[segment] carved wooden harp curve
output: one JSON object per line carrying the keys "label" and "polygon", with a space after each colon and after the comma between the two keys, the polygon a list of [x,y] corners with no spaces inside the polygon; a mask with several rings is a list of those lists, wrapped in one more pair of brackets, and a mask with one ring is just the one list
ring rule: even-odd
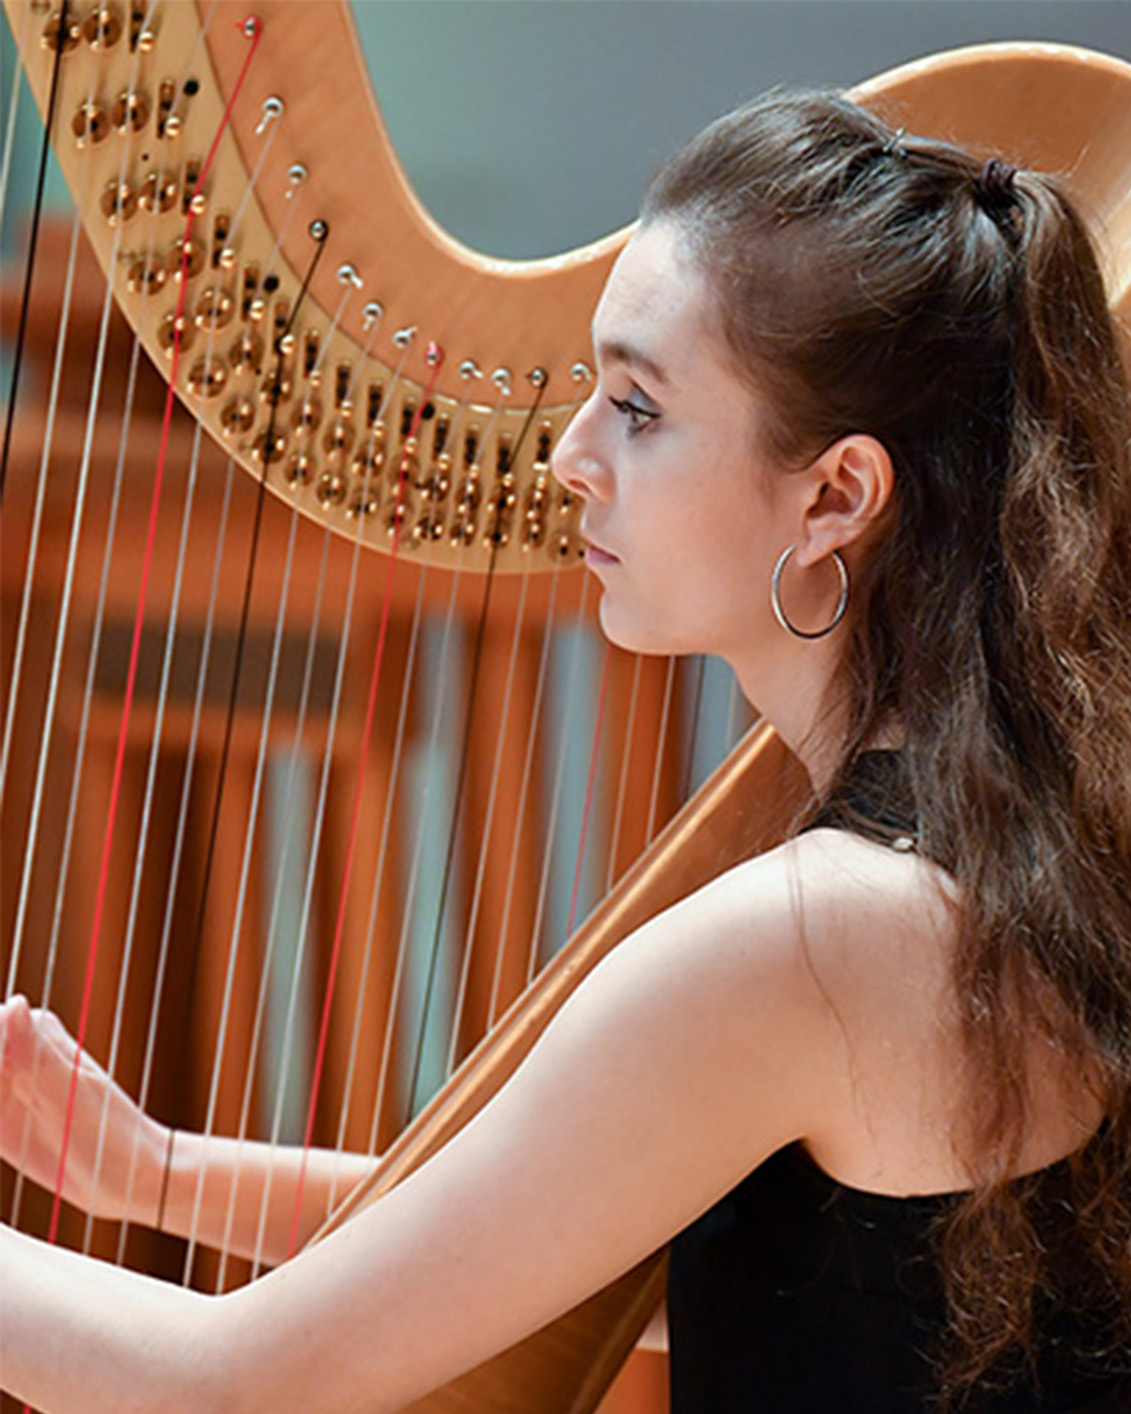
{"label": "carved wooden harp curve", "polygon": [[[247,92],[233,109],[184,261],[189,285],[182,315],[179,391],[206,427],[258,476],[266,458],[271,490],[352,538],[386,549],[397,520],[414,557],[464,570],[491,560],[493,570],[551,569],[577,560],[576,505],[549,481],[548,458],[554,441],[587,391],[588,318],[625,232],[548,260],[500,261],[476,254],[445,234],[416,200],[375,109],[347,4],[266,2],[256,14],[263,26]],[[172,353],[185,217],[195,179],[243,64],[248,7],[239,0],[162,6],[138,35],[146,7],[73,9],[64,44],[67,130],[58,151],[73,190],[84,190],[89,232],[123,309],[158,362]],[[1121,64],[1048,46],[1014,46],[927,60],[861,86],[862,100],[905,107],[914,125],[1072,173],[1082,191],[1109,196],[1124,78]],[[1056,92],[1057,135],[1025,130],[1035,75]],[[327,249],[311,279],[299,320],[291,320],[318,222],[328,227]],[[423,395],[430,345],[443,351],[428,421],[418,433],[411,425]],[[1129,218],[1124,208],[1094,212],[1118,246]],[[49,45],[28,72],[45,107]],[[985,82],[992,74],[996,126],[987,128]],[[310,73],[326,74],[336,96],[329,104]],[[398,497],[396,470],[407,462],[410,486]],[[1114,295],[1125,297],[1125,269],[1114,276]],[[268,134],[275,140],[267,162],[259,162]],[[135,144],[124,167],[121,137]]]}
{"label": "carved wooden harp curve", "polygon": [[[392,519],[403,515],[405,558],[455,569],[560,570],[577,561],[576,511],[547,480],[548,452],[587,390],[588,320],[623,233],[551,260],[507,263],[471,253],[441,231],[417,202],[379,123],[345,3],[260,0],[262,35],[251,84],[237,103],[198,216],[189,269],[178,393],[220,444],[301,513],[353,540],[388,550]],[[243,63],[245,3],[165,3],[73,5],[66,33],[59,33],[57,8],[4,0],[37,101],[45,108],[55,42],[64,45],[57,147],[94,247],[114,282],[116,297],[159,367],[168,369],[186,199]],[[1131,67],[1054,45],[987,46],[919,62],[861,86],[856,95],[908,129],[953,138],[980,151],[1064,173],[1104,240],[1113,305],[1131,317]],[[388,1150],[372,1185],[348,1203],[340,1219],[410,1171],[499,1088],[576,982],[632,927],[727,864],[774,839],[789,818],[799,782],[771,732],[754,732],[460,1069],[447,1088]],[[417,1406],[429,1410],[524,1410],[544,1414],[594,1408],[659,1295],[663,1270],[653,1261],[571,1315]],[[414,438],[409,431],[432,372],[425,361],[429,341],[444,350],[429,417]],[[320,219],[331,231],[293,327],[289,322],[313,254],[310,227]],[[408,463],[410,504],[394,509],[395,470]],[[335,86],[332,105],[304,78],[313,72]],[[269,355],[281,335],[283,363],[273,370]]]}

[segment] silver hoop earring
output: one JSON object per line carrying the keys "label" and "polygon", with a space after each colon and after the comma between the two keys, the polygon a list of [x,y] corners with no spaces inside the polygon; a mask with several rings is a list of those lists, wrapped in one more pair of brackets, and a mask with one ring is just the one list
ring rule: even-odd
{"label": "silver hoop earring", "polygon": [[843,620],[847,606],[849,594],[849,576],[844,560],[838,551],[832,551],[832,558],[836,565],[840,576],[840,597],[831,622],[820,630],[808,631],[797,628],[787,617],[781,602],[781,582],[787,562],[796,548],[795,544],[788,547],[779,558],[773,572],[771,584],[771,604],[775,617],[782,628],[797,638],[805,640],[818,640],[830,634]]}

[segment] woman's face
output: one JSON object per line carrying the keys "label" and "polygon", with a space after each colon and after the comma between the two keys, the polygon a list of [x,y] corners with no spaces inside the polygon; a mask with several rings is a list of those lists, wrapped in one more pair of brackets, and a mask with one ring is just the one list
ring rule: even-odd
{"label": "woman's face", "polygon": [[618,260],[600,302],[593,326],[596,381],[593,393],[572,422],[554,457],[555,476],[585,500],[582,528],[588,566],[602,582],[601,623],[606,635],[623,648],[656,653],[709,652],[731,660],[751,654],[773,629],[768,593],[773,564],[789,541],[788,498],[777,493],[790,479],[775,474],[755,452],[758,413],[754,397],[732,369],[705,281],[681,249],[676,229],[660,222],[638,231]]}

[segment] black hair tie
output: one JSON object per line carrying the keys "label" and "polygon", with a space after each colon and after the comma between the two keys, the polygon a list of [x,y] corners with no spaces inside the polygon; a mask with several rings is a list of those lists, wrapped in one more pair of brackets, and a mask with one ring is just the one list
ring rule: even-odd
{"label": "black hair tie", "polygon": [[1015,204],[1017,194],[1014,184],[1017,169],[1008,163],[996,158],[990,158],[984,165],[975,182],[975,191],[980,202],[990,214],[1003,211]]}

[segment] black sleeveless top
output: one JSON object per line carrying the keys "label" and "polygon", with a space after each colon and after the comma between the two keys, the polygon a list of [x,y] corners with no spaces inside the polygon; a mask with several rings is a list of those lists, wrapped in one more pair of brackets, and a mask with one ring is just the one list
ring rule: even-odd
{"label": "black sleeveless top", "polygon": [[[822,1172],[799,1144],[773,1155],[672,1242],[668,1278],[672,1414],[930,1414],[937,1379],[933,1359],[946,1324],[946,1305],[931,1239],[932,1228],[955,1198],[939,1195],[901,1199],[845,1187]],[[1088,1343],[1072,1302],[1038,1312],[1039,1366],[1036,1386],[1027,1378],[1009,1391],[964,1406],[973,1414],[1131,1414],[1131,1383],[1085,1376],[1070,1353]],[[915,848],[916,832],[908,784],[896,752],[862,756],[835,800],[812,823],[848,828],[900,848]],[[1070,1234],[1069,1165],[1063,1161],[1023,1181],[1035,1185],[1037,1211],[1051,1251],[1058,1250],[1058,1233]]]}

